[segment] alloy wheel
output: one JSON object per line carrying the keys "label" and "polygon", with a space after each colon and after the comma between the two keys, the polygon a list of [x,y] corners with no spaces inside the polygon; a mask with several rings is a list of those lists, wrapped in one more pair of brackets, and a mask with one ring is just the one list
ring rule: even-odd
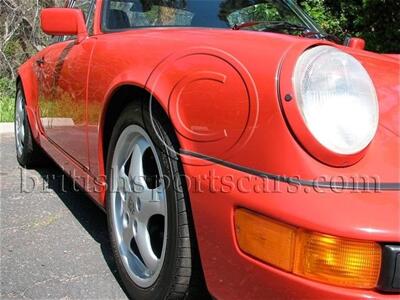
{"label": "alloy wheel", "polygon": [[158,277],[164,261],[167,237],[167,204],[165,184],[160,161],[153,143],[144,129],[136,125],[129,125],[121,134],[116,145],[112,160],[111,201],[111,216],[120,254],[123,264],[131,279],[140,287],[146,288],[152,285]]}

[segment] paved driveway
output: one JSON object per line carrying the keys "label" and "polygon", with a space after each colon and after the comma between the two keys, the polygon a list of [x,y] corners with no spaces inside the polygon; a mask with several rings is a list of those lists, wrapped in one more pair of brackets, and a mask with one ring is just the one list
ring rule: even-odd
{"label": "paved driveway", "polygon": [[1,205],[0,209],[1,267],[1,299],[25,298],[40,299],[127,299],[119,284],[115,266],[111,254],[106,227],[106,215],[81,192],[75,192],[71,181],[64,176],[62,172],[49,162],[49,168],[26,171],[20,168],[16,160],[13,134],[0,134],[0,197]]}

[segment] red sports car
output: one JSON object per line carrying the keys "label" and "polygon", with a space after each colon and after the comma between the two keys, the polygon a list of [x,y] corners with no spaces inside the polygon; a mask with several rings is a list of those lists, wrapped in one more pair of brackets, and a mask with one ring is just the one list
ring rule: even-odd
{"label": "red sports car", "polygon": [[41,14],[42,31],[53,37],[53,43],[20,66],[17,84],[15,125],[17,155],[20,165],[32,167],[44,162],[46,154],[67,172],[108,215],[110,240],[121,280],[129,296],[136,299],[203,298],[210,296],[219,299],[302,298],[356,299],[361,298],[382,299],[397,298],[400,290],[400,177],[399,173],[400,155],[400,69],[399,56],[365,51],[363,39],[349,38],[343,43],[320,29],[292,0],[70,0],[66,8],[44,9]]}

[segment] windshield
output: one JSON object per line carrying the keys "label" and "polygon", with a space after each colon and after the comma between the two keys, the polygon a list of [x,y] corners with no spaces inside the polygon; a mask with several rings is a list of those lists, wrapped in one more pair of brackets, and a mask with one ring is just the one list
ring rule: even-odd
{"label": "windshield", "polygon": [[[145,27],[197,27],[220,28],[234,28],[241,24],[244,30],[282,31],[287,33],[291,33],[290,26],[282,27],[278,27],[274,26],[269,29],[268,24],[280,22],[291,25],[297,25],[297,28],[305,28],[311,31],[315,32],[319,31],[318,27],[314,24],[308,16],[291,0],[107,0],[104,6],[102,27],[104,31],[114,31]],[[258,24],[248,24],[252,22]]]}

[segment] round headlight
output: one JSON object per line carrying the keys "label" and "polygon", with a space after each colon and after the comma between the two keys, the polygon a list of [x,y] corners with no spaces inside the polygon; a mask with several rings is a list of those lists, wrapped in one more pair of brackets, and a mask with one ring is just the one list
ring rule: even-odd
{"label": "round headlight", "polygon": [[306,51],[300,56],[295,67],[293,83],[298,106],[304,121],[308,129],[317,141],[330,151],[343,155],[349,155],[357,153],[366,148],[375,135],[378,126],[379,110],[376,92],[371,78],[361,63],[352,56],[333,47],[327,46],[318,46]]}

